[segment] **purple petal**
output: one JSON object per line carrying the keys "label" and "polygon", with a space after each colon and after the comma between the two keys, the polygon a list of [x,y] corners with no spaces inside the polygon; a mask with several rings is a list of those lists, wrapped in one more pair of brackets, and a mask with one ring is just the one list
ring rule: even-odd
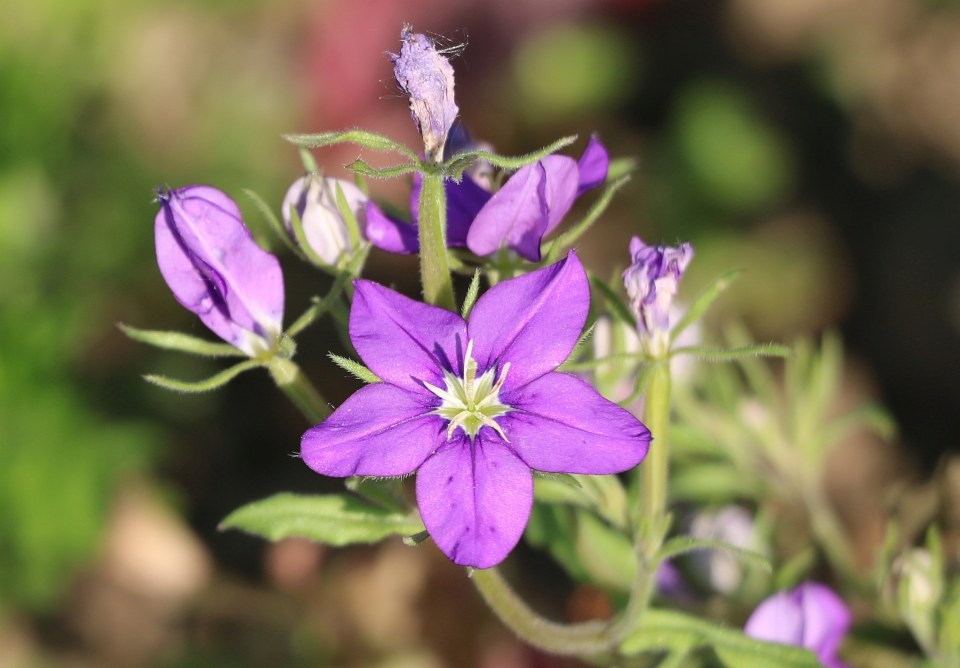
{"label": "purple petal", "polygon": [[529,467],[540,471],[589,474],[611,474],[628,470],[636,466],[646,455],[650,441],[650,432],[638,419],[622,408],[604,398],[590,385],[577,377],[562,373],[548,373],[513,392],[502,395],[502,401],[515,409],[498,420],[514,450]]}
{"label": "purple petal", "polygon": [[828,587],[822,584],[810,582],[801,585],[796,589],[805,623],[802,645],[816,652],[821,658],[835,655],[851,623],[851,613],[841,598]]}
{"label": "purple petal", "polygon": [[283,278],[278,260],[258,246],[243,223],[237,204],[224,193],[212,187],[196,185],[160,194],[161,208],[155,219],[155,239],[158,265],[163,276],[176,298],[184,307],[197,314],[208,327],[223,339],[252,356],[271,346],[281,331],[284,300]]}
{"label": "purple petal", "polygon": [[494,364],[512,363],[503,388],[503,393],[519,387],[553,370],[566,360],[576,343],[584,326],[589,308],[590,291],[585,270],[574,252],[570,252],[565,260],[530,273],[498,284],[480,297],[470,314],[468,333],[474,344],[473,354],[481,373]]}
{"label": "purple petal", "polygon": [[417,226],[397,220],[387,215],[372,201],[368,201],[366,208],[366,225],[364,231],[365,237],[375,246],[388,252],[402,254],[411,254],[419,251],[419,244]]}
{"label": "purple petal", "polygon": [[595,136],[591,136],[588,144],[578,162],[578,187],[577,192],[578,196],[603,184],[607,178],[610,160],[605,146]]}
{"label": "purple petal", "polygon": [[326,476],[343,477],[355,475],[396,476],[412,473],[444,439],[444,419],[430,414],[433,406],[425,405],[422,397],[385,383],[375,383],[362,388],[351,396],[323,422],[307,431],[301,439],[301,457],[311,469]]}
{"label": "purple petal", "polygon": [[781,592],[768,598],[757,607],[746,622],[744,629],[746,635],[760,640],[797,646],[802,646],[804,619],[800,608],[791,592]]}
{"label": "purple petal", "polygon": [[[449,180],[445,181],[444,186],[447,199],[447,247],[462,247],[467,245],[467,234],[476,216],[487,201],[491,198],[491,194],[485,190],[468,176],[464,175],[460,183]],[[416,172],[413,181],[413,186],[411,191],[410,206],[413,221],[418,222],[419,199],[422,183],[422,176]]]}
{"label": "purple petal", "polygon": [[426,528],[442,551],[456,564],[488,569],[503,560],[518,542],[528,521],[533,499],[532,475],[528,467],[509,450],[496,435],[485,429],[473,444],[463,435],[450,441],[446,446],[426,460],[419,470],[416,485],[418,505]]}
{"label": "purple petal", "polygon": [[559,224],[572,205],[577,193],[578,173],[576,162],[570,157],[551,155],[536,163],[520,169],[493,195],[476,216],[467,236],[467,244],[471,251],[480,256],[490,255],[503,246],[510,247],[523,257],[535,262],[540,260],[540,245],[542,238]]}
{"label": "purple petal", "polygon": [[466,324],[460,316],[444,309],[413,300],[387,288],[366,280],[357,280],[349,324],[350,337],[358,353],[368,367],[383,380],[408,390],[433,396],[422,386],[424,381],[444,387],[441,367],[460,373],[462,356],[466,346]]}

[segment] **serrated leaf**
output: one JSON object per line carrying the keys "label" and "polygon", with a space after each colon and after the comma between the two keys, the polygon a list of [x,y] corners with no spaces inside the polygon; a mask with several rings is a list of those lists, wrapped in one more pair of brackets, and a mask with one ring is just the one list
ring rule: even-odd
{"label": "serrated leaf", "polygon": [[723,362],[736,361],[748,358],[765,357],[776,357],[785,358],[790,356],[791,351],[789,347],[781,344],[766,343],[764,344],[752,344],[730,348],[718,348],[703,346],[682,347],[672,350],[672,355],[693,355],[704,361],[711,362]]}
{"label": "serrated leaf", "polygon": [[143,330],[121,323],[116,324],[128,337],[137,341],[163,349],[172,350],[210,357],[245,357],[245,353],[227,343],[213,342],[175,331]]}
{"label": "serrated leaf", "polygon": [[349,143],[380,151],[393,151],[405,156],[414,161],[419,161],[419,158],[414,151],[390,138],[380,134],[358,129],[342,131],[335,131],[313,134],[286,134],[282,136],[286,141],[305,148],[318,148],[343,143]]}
{"label": "serrated leaf", "polygon": [[479,291],[481,271],[478,267],[474,273],[465,296],[461,311],[461,316],[465,319],[467,319],[479,295]]}
{"label": "serrated leaf", "polygon": [[755,640],[746,636],[738,630],[726,628],[679,612],[649,608],[640,618],[639,627],[631,633],[621,645],[621,653],[628,656],[650,651],[689,651],[693,648],[706,645],[711,646],[721,661],[730,668],[823,668],[815,655],[808,650],[798,647]]}
{"label": "serrated leaf", "polygon": [[744,562],[752,564],[768,572],[772,572],[772,565],[765,556],[757,552],[749,550],[718,540],[697,538],[692,536],[676,536],[667,541],[660,549],[659,556],[661,560],[668,560],[689,552],[705,550],[715,550],[724,552]]}
{"label": "serrated leaf", "polygon": [[733,282],[743,270],[735,268],[721,274],[703,289],[694,300],[690,307],[677,323],[671,332],[671,341],[676,341],[682,332],[693,323],[698,321],[716,300]]}
{"label": "serrated leaf", "polygon": [[264,365],[256,360],[247,360],[242,362],[201,381],[183,381],[158,375],[146,375],[142,377],[147,381],[169,390],[185,393],[201,393],[210,391],[220,388],[242,372]]}
{"label": "serrated leaf", "polygon": [[274,541],[290,537],[301,537],[332,546],[342,546],[360,543],[374,543],[393,535],[409,536],[425,531],[422,523],[417,519],[379,507],[356,497],[344,495],[302,495],[282,493],[246,505],[236,510],[221,522],[219,529],[236,529]]}
{"label": "serrated leaf", "polygon": [[365,366],[351,359],[337,355],[331,352],[327,355],[335,364],[349,373],[358,379],[366,383],[378,383],[383,381]]}
{"label": "serrated leaf", "polygon": [[421,166],[417,163],[403,163],[387,167],[379,168],[374,168],[363,160],[358,158],[345,167],[356,173],[370,178],[383,179],[394,178],[421,171]]}

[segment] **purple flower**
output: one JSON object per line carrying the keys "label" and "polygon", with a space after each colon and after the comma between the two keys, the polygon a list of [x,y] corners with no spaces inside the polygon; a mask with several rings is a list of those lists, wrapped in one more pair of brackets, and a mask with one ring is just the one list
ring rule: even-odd
{"label": "purple flower", "polygon": [[354,184],[346,181],[317,175],[306,175],[296,180],[288,190],[282,205],[282,213],[285,226],[292,239],[296,241],[293,229],[292,210],[296,211],[301,221],[305,237],[313,255],[329,266],[336,266],[341,256],[352,251],[348,229],[337,205],[337,187],[342,190],[347,207],[353,212],[362,228],[364,212],[368,197]]}
{"label": "purple flower", "polygon": [[448,60],[437,51],[432,40],[423,34],[412,32],[410,26],[405,26],[401,33],[402,46],[399,54],[389,54],[393,63],[395,77],[402,90],[409,96],[411,113],[424,142],[425,151],[428,158],[437,161],[441,160],[447,136],[459,110],[454,100],[454,71]]}
{"label": "purple flower", "polygon": [[632,263],[622,275],[643,344],[650,355],[662,356],[669,348],[670,311],[673,300],[677,293],[680,280],[693,255],[692,245],[684,243],[676,248],[665,246],[648,246],[638,237],[633,237],[629,247]]}
{"label": "purple flower", "polygon": [[155,219],[155,240],[158,264],[164,278],[176,298],[184,307],[198,315],[205,325],[222,338],[253,358],[275,349],[281,332],[284,301],[283,278],[278,260],[258,246],[243,223],[236,203],[222,192],[209,186],[195,185],[175,190],[162,190],[157,194],[161,207]]}
{"label": "purple flower", "polygon": [[[460,183],[446,181],[445,188],[447,199],[447,244],[452,247],[465,246],[479,256],[489,255],[504,247],[510,248],[526,259],[537,263],[541,258],[540,244],[543,238],[557,227],[569,211],[577,197],[605,182],[609,163],[609,156],[603,144],[593,136],[579,161],[566,156],[552,155],[519,169],[493,195],[466,174]],[[411,203],[413,226],[388,217],[374,204],[368,205],[366,234],[373,244],[389,252],[412,253],[419,250],[416,228],[419,182],[415,177]]]}
{"label": "purple flower", "polygon": [[746,635],[761,640],[803,647],[814,652],[821,662],[829,668],[843,668],[847,665],[835,656],[851,623],[851,613],[841,598],[827,586],[817,583],[803,583],[792,591],[775,594],[760,604],[747,621],[744,630]]}
{"label": "purple flower", "polygon": [[415,301],[373,282],[357,280],[349,328],[353,344],[366,365],[384,381],[362,387],[322,423],[303,434],[301,456],[314,471],[331,476],[402,476],[417,471],[416,494],[424,524],[441,550],[456,563],[485,569],[501,562],[517,543],[529,518],[533,497],[532,470],[606,475],[635,467],[646,454],[650,439],[647,428],[625,410],[600,396],[591,386],[574,376],[554,371],[573,350],[590,309],[587,275],[573,252],[564,261],[491,287],[476,303],[467,322],[452,312]]}

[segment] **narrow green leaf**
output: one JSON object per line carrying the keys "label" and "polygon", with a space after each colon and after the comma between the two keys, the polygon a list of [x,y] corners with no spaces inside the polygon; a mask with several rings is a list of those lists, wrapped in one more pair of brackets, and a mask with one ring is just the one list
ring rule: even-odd
{"label": "narrow green leaf", "polygon": [[600,293],[610,309],[612,314],[624,322],[634,324],[636,320],[631,310],[626,304],[606,282],[594,275],[590,275],[590,281],[591,287]]}
{"label": "narrow green leaf", "polygon": [[290,211],[291,226],[293,230],[301,256],[304,257],[313,265],[328,272],[332,270],[325,260],[316,253],[307,239],[302,220],[297,210],[291,206]]}
{"label": "narrow green leaf", "polygon": [[789,347],[781,344],[766,343],[764,344],[753,344],[731,348],[717,348],[702,346],[681,347],[671,351],[671,355],[693,355],[704,361],[711,362],[724,362],[741,360],[745,358],[768,357],[788,358],[791,351]]}
{"label": "narrow green leaf", "polygon": [[733,282],[739,275],[742,270],[738,268],[733,268],[719,275],[696,297],[690,307],[671,331],[671,341],[675,341],[686,328],[699,320],[715,301]]}
{"label": "narrow green leaf", "polygon": [[474,273],[468,288],[461,310],[461,316],[465,319],[467,319],[479,295],[479,289],[480,283],[481,271],[478,267]]}
{"label": "narrow green leaf", "polygon": [[584,349],[590,341],[597,323],[593,322],[581,335],[566,361],[557,368],[561,371],[567,371],[578,370],[583,364],[590,365],[585,368],[592,368],[600,363],[593,359],[583,363],[574,362],[583,354]]}
{"label": "narrow green leaf", "polygon": [[696,538],[692,536],[677,536],[667,541],[661,548],[659,554],[660,558],[664,560],[672,559],[680,555],[695,551],[708,550],[716,550],[725,552],[742,561],[760,567],[768,572],[772,572],[772,566],[768,559],[762,554],[749,550],[718,540]]}
{"label": "narrow green leaf", "polygon": [[213,342],[175,331],[143,330],[121,323],[116,324],[129,338],[163,349],[174,350],[209,357],[244,357],[245,353],[227,343]]}
{"label": "narrow green leaf", "polygon": [[246,505],[236,510],[221,522],[219,529],[236,529],[274,541],[290,537],[301,537],[332,546],[377,542],[392,535],[410,536],[425,531],[422,522],[409,516],[390,511],[353,496],[343,495],[312,496],[282,493]]}
{"label": "narrow green leaf", "polygon": [[607,185],[602,192],[601,196],[596,200],[582,220],[556,238],[551,244],[546,254],[548,264],[554,262],[568,249],[572,247],[583,234],[587,232],[606,210],[616,193],[631,180],[631,175],[625,175]]}
{"label": "narrow green leaf", "polygon": [[653,376],[654,372],[660,364],[666,363],[661,360],[655,360],[642,366],[635,382],[635,387],[631,395],[616,403],[623,407],[629,407],[638,400],[640,396],[644,394]]}
{"label": "narrow green leaf", "polygon": [[261,362],[257,360],[246,360],[214,375],[204,380],[191,382],[173,379],[158,375],[144,375],[144,379],[151,383],[170,390],[185,393],[199,393],[211,391],[220,388],[242,372],[261,366]]}
{"label": "narrow green leaf", "polygon": [[305,170],[308,174],[314,174],[320,172],[317,162],[307,148],[301,146],[299,149],[299,154]]}
{"label": "narrow green leaf", "polygon": [[755,498],[758,492],[756,483],[742,472],[726,464],[717,462],[685,466],[672,473],[669,491],[671,501],[719,504],[745,498]]}
{"label": "narrow green leaf", "polygon": [[346,168],[351,170],[358,174],[371,178],[382,179],[394,178],[405,175],[421,171],[421,167],[419,163],[403,163],[389,167],[375,168],[359,158],[346,166]]}
{"label": "narrow green leaf", "polygon": [[335,364],[349,373],[358,379],[366,383],[378,383],[383,381],[369,369],[360,363],[345,357],[340,356],[331,352],[327,355]]}
{"label": "narrow green leaf", "polygon": [[304,253],[292,241],[289,234],[284,226],[267,203],[255,191],[245,188],[242,192],[249,198],[266,221],[273,232],[292,252],[302,259],[305,259]]}
{"label": "narrow green leaf", "polygon": [[337,208],[347,228],[351,249],[356,249],[360,246],[361,240],[361,235],[358,222],[353,211],[351,210],[339,181],[336,181],[336,202]]}
{"label": "narrow green leaf", "polygon": [[349,143],[384,152],[394,151],[418,163],[419,158],[414,151],[390,138],[380,134],[358,129],[343,131],[334,131],[315,134],[286,134],[282,137],[287,141],[304,148],[318,148],[343,143]]}
{"label": "narrow green leaf", "polygon": [[484,150],[478,150],[462,152],[453,157],[443,165],[443,174],[448,177],[459,178],[466,167],[478,160],[484,160],[501,169],[514,170],[537,161],[573,143],[577,138],[576,134],[558,140],[541,149],[524,155],[512,157],[504,156]]}
{"label": "narrow green leaf", "polygon": [[656,649],[676,651],[688,651],[697,646],[710,645],[724,664],[732,668],[821,668],[821,664],[814,654],[800,647],[759,641],[746,636],[738,630],[723,627],[679,612],[657,609],[649,609],[641,616],[639,628],[633,631],[621,645],[621,652],[628,656]]}

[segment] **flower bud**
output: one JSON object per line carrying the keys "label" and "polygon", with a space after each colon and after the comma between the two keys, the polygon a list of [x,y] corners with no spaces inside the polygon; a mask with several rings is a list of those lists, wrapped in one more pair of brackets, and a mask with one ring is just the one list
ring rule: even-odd
{"label": "flower bud", "polygon": [[196,185],[174,190],[162,190],[157,193],[161,207],[155,219],[155,242],[159,269],[175,297],[184,307],[196,314],[213,332],[251,357],[257,357],[276,349],[282,329],[284,298],[283,278],[278,260],[259,247],[243,223],[237,204],[224,193],[210,186]]}
{"label": "flower bud", "polygon": [[344,254],[348,255],[353,251],[348,228],[337,202],[337,187],[341,189],[348,208],[356,218],[360,229],[365,226],[362,221],[368,198],[358,187],[347,181],[310,174],[296,180],[287,191],[282,206],[282,215],[286,229],[295,242],[292,211],[295,211],[301,222],[310,255],[327,266],[335,267]]}
{"label": "flower bud", "polygon": [[922,646],[929,647],[936,643],[936,618],[937,610],[944,592],[943,578],[940,567],[929,550],[921,548],[912,548],[899,557],[894,565],[894,571],[899,577],[897,589],[897,604],[900,614]]}
{"label": "flower bud", "polygon": [[394,67],[395,77],[400,87],[410,97],[410,107],[413,118],[423,139],[426,156],[429,160],[440,161],[443,157],[443,148],[448,134],[459,111],[454,99],[454,75],[452,67],[446,58],[437,51],[432,40],[425,35],[413,32],[409,26],[405,26],[401,33],[402,46],[399,54],[390,54]]}
{"label": "flower bud", "polygon": [[692,246],[686,242],[675,248],[664,246],[648,246],[637,236],[630,241],[631,265],[621,274],[629,297],[631,308],[637,319],[637,325],[646,353],[659,358],[669,349],[670,318],[671,305],[678,291],[679,283],[686,268],[693,256]]}

